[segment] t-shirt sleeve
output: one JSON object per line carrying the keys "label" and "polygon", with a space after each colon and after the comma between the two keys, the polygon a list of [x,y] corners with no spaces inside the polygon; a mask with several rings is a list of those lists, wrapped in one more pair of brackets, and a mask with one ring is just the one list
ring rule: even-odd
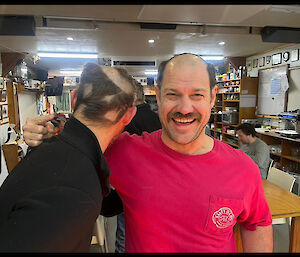
{"label": "t-shirt sleeve", "polygon": [[51,187],[31,194],[18,201],[13,207],[7,219],[0,228],[0,252],[70,252],[75,250],[77,245],[82,243],[83,234],[88,238],[92,231],[95,222],[100,212],[100,206],[85,193],[77,189],[68,187]]}
{"label": "t-shirt sleeve", "polygon": [[[244,209],[242,213],[238,216],[238,222],[244,227],[249,230],[256,230],[256,226],[268,226],[272,224],[272,216],[268,204],[266,200],[261,178],[260,175],[259,170],[255,171],[255,175],[250,187],[249,193],[247,195],[244,199]],[[255,168],[257,169],[259,168],[255,165]],[[249,182],[250,183],[251,179]]]}

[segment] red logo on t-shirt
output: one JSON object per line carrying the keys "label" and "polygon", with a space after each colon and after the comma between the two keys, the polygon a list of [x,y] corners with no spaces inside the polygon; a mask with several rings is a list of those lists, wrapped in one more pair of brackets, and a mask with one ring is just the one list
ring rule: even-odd
{"label": "red logo on t-shirt", "polygon": [[221,208],[213,214],[212,219],[214,223],[217,227],[222,229],[231,226],[233,222],[234,215],[231,209],[227,207],[223,207]]}

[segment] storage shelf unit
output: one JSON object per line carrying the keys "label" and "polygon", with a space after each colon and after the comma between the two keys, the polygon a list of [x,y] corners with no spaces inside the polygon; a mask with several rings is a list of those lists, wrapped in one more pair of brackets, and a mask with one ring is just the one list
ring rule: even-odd
{"label": "storage shelf unit", "polygon": [[280,163],[280,167],[281,169],[291,171],[296,173],[300,173],[300,156],[293,156],[292,153],[293,149],[300,149],[300,139],[293,139],[285,137],[283,137],[273,132],[263,133],[265,132],[258,132],[257,134],[259,138],[260,138],[270,146],[274,145],[278,145],[281,149],[281,153],[274,152],[270,151],[271,157],[271,158],[276,160]]}
{"label": "storage shelf unit", "polygon": [[[246,99],[242,97],[248,95],[255,96],[257,103],[258,82],[258,78],[245,77],[241,79],[235,79],[217,82],[218,91],[216,97],[216,101],[214,109],[211,114],[211,119],[210,117],[211,124],[214,124],[214,127],[211,131],[212,136],[236,148],[240,147],[236,135],[231,133],[227,133],[227,129],[233,130],[241,123],[242,119],[251,119],[256,118],[255,110],[256,108],[255,106],[245,107],[250,105],[245,104]],[[220,118],[222,116],[218,115],[218,111],[225,111],[227,107],[234,107],[238,109],[239,115],[238,120],[238,124],[228,124],[221,121]],[[216,132],[218,127],[222,132]]]}

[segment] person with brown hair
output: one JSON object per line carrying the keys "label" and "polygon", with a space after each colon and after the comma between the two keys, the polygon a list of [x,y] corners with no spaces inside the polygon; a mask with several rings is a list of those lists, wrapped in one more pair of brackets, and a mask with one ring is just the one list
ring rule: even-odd
{"label": "person with brown hair", "polygon": [[[0,252],[89,252],[93,229],[96,220],[100,213],[103,198],[110,192],[109,176],[110,172],[105,161],[103,154],[107,147],[123,130],[135,114],[137,108],[133,106],[135,95],[135,87],[126,71],[109,67],[102,67],[93,63],[89,63],[84,66],[77,94],[77,99],[73,116],[67,121],[62,132],[58,135],[47,139],[29,153],[25,157],[10,173],[0,188]],[[50,115],[45,117],[33,118],[32,122],[38,121],[38,124],[48,124],[48,129],[38,131],[46,134],[54,128],[47,122],[54,117]],[[29,137],[26,142],[36,143]],[[43,126],[34,126],[37,130]]]}
{"label": "person with brown hair", "polygon": [[238,137],[240,141],[241,145],[240,149],[252,158],[253,160],[258,166],[260,170],[261,176],[262,178],[266,179],[268,174],[268,171],[270,163],[270,150],[268,145],[262,140],[257,137],[255,129],[253,125],[249,123],[241,123],[236,129]]}

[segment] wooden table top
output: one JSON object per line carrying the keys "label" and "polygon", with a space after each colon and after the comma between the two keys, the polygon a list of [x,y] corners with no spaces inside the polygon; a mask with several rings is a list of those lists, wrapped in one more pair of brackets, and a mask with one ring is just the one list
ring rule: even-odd
{"label": "wooden table top", "polygon": [[264,192],[265,192],[266,199],[269,205],[273,219],[277,218],[281,218],[294,217],[300,216],[300,197],[295,194],[291,193],[284,189],[272,183],[265,179],[262,179],[263,183]]}

